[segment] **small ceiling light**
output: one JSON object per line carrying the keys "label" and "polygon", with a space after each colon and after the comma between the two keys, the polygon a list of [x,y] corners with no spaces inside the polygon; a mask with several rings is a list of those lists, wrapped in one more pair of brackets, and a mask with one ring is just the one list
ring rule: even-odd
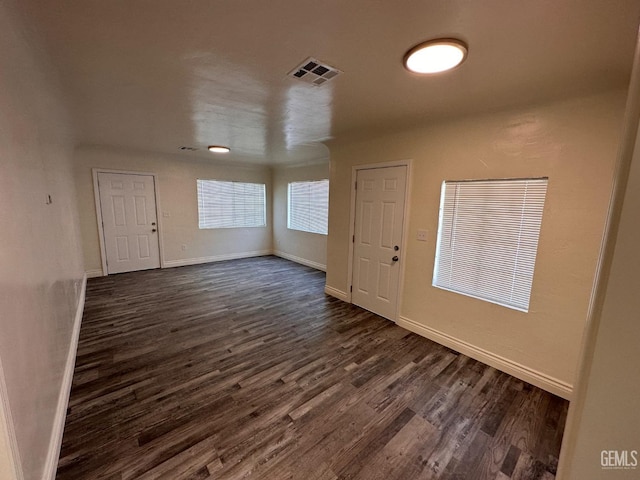
{"label": "small ceiling light", "polygon": [[404,58],[404,66],[410,71],[421,74],[432,74],[446,71],[454,68],[462,63],[467,55],[467,46],[462,41],[455,39],[435,39],[419,44],[408,51]]}
{"label": "small ceiling light", "polygon": [[217,153],[226,153],[230,152],[230,147],[220,146],[211,145],[213,146],[209,146],[208,149],[210,152]]}

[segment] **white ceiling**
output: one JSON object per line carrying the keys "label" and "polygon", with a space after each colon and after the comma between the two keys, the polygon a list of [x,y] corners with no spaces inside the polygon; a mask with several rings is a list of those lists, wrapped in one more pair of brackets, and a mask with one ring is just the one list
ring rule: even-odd
{"label": "white ceiling", "polygon": [[[229,145],[233,151],[224,160],[263,164],[294,164],[326,158],[328,150],[321,142],[355,131],[401,127],[420,122],[572,96],[627,85],[640,14],[639,0],[107,0],[20,0],[20,5],[29,23],[42,38],[68,92],[81,143],[212,158],[204,149],[209,144]],[[458,37],[470,45],[467,61],[453,72],[422,78],[408,73],[401,64],[404,53],[418,42],[436,37]],[[309,55],[345,72],[330,83],[317,88],[285,76]],[[179,146],[197,146],[199,152],[180,152]]]}

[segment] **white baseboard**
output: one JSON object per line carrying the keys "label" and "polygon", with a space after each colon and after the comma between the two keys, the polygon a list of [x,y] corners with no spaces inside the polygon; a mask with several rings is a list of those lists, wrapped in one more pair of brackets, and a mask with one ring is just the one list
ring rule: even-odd
{"label": "white baseboard", "polygon": [[90,269],[92,270],[87,270],[85,273],[87,278],[94,278],[98,277],[103,276],[103,272],[102,269]]}
{"label": "white baseboard", "polygon": [[335,288],[328,285],[325,285],[324,291],[325,293],[326,294],[339,299],[346,302],[350,302],[349,296],[348,293]]}
{"label": "white baseboard", "polygon": [[50,439],[48,452],[43,475],[43,480],[54,480],[56,475],[57,466],[61,448],[66,416],[74,370],[80,330],[85,302],[87,275],[85,275],[83,279],[77,306],[71,338],[65,366],[64,374],[58,400],[53,427]]}
{"label": "white baseboard", "polygon": [[326,272],[326,265],[315,262],[299,257],[281,251],[273,250],[273,255],[304,265],[312,268]]}
{"label": "white baseboard", "polygon": [[174,260],[165,260],[162,267],[166,268],[193,265],[229,260],[254,257],[263,256],[272,254],[272,250],[263,250],[259,251],[245,252],[204,257]]}
{"label": "white baseboard", "polygon": [[401,316],[396,324],[402,327],[486,364],[561,397],[570,401],[574,387],[570,384],[525,366],[447,334],[421,324],[413,320]]}

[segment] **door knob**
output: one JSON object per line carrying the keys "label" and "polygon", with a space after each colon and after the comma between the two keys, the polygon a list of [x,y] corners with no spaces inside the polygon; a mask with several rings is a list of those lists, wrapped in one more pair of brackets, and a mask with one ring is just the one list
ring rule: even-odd
{"label": "door knob", "polygon": [[395,262],[396,262],[400,259],[399,258],[398,256],[394,256],[393,258],[392,256],[392,261]]}
{"label": "door knob", "polygon": [[157,231],[154,227],[154,229],[152,229],[152,232],[156,232]]}

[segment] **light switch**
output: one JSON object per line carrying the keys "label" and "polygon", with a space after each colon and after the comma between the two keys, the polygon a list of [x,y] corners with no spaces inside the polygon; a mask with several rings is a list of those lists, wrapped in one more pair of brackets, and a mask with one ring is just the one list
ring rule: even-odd
{"label": "light switch", "polygon": [[427,241],[427,234],[428,234],[427,230],[424,230],[420,229],[422,230],[417,230],[417,237],[416,237],[418,241]]}
{"label": "light switch", "polygon": [[170,217],[170,213],[168,212],[163,212],[163,217],[167,218]]}

